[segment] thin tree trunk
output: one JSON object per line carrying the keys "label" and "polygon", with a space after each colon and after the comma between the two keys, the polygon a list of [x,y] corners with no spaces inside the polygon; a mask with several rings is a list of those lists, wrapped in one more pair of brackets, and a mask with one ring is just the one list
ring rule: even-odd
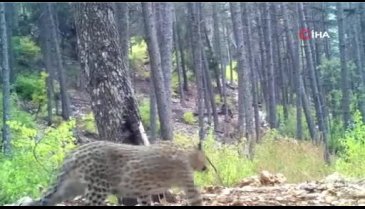
{"label": "thin tree trunk", "polygon": [[171,109],[167,98],[166,89],[164,85],[164,80],[161,65],[161,59],[160,52],[156,35],[157,33],[155,25],[155,19],[153,13],[152,14],[153,4],[151,3],[142,3],[142,7],[145,25],[145,29],[147,37],[147,41],[148,49],[151,65],[152,79],[154,83],[156,96],[158,113],[160,121],[161,131],[161,135],[163,140],[173,140],[173,131],[171,113]]}
{"label": "thin tree trunk", "polygon": [[[252,36],[251,27],[251,19],[248,12],[251,8],[247,5],[243,3],[241,3],[241,7],[242,19],[243,24],[246,29],[247,33],[243,34],[246,38],[244,41],[247,51],[248,64],[249,70],[245,70],[244,76],[246,77],[246,81],[247,83],[245,87],[245,93],[247,102],[245,103],[246,107],[246,128],[248,136],[249,147],[249,151],[251,157],[253,156],[255,143],[253,139],[255,138],[254,135],[253,119],[254,119],[252,112],[252,107],[257,110],[256,98],[253,99],[254,103],[252,101],[252,85],[251,87],[253,80],[253,61],[252,50],[253,46],[251,43],[251,34]],[[253,96],[254,97],[257,95]],[[257,113],[258,115],[258,110]],[[257,135],[256,138],[257,140]]]}
{"label": "thin tree trunk", "polygon": [[2,146],[3,150],[2,150],[5,155],[11,155],[11,143],[10,132],[9,127],[7,123],[10,119],[10,74],[9,59],[8,40],[7,25],[5,15],[5,3],[0,3],[0,25],[1,29],[2,49],[2,59],[3,89],[3,116],[2,139]]}
{"label": "thin tree trunk", "polygon": [[188,8],[190,16],[190,21],[192,37],[191,36],[192,42],[193,59],[197,86],[198,95],[198,99],[197,103],[199,115],[199,138],[201,142],[205,136],[204,129],[204,109],[203,93],[204,95],[203,88],[203,65],[201,57],[202,57],[201,26],[201,22],[200,11],[201,3],[188,3]]}
{"label": "thin tree trunk", "polygon": [[[183,86],[185,91],[187,92],[189,91],[188,84],[187,71],[185,63],[185,57],[183,47],[183,43],[180,34],[181,30],[179,30],[179,25],[176,25],[176,32],[178,45],[178,49],[180,53],[181,61],[182,72],[183,78]],[[177,18],[176,16],[176,12],[175,14],[175,18]]]}
{"label": "thin tree trunk", "polygon": [[116,7],[116,13],[117,24],[119,35],[120,41],[121,53],[123,57],[123,60],[125,60],[125,64],[131,75],[132,77],[132,70],[129,69],[129,59],[128,55],[129,49],[129,32],[130,34],[129,27],[129,3],[123,2],[125,3],[114,3]]}
{"label": "thin tree trunk", "polygon": [[[251,160],[253,156],[253,152],[250,148],[253,130],[252,121],[252,99],[249,82],[249,67],[247,64],[247,58],[245,53],[246,45],[243,38],[244,35],[242,25],[242,18],[240,8],[238,3],[230,3],[230,8],[232,21],[234,30],[234,35],[236,42],[237,48],[239,84],[239,138],[243,137],[243,133],[247,138],[248,142],[248,153],[246,153]],[[247,125],[244,129],[243,124]]]}
{"label": "thin tree trunk", "polygon": [[275,80],[273,54],[273,50],[272,29],[272,23],[271,25],[272,16],[270,8],[269,3],[265,3],[265,9],[267,21],[267,35],[268,59],[268,80],[269,106],[269,118],[270,128],[276,128],[276,106],[275,87]]}
{"label": "thin tree trunk", "polygon": [[54,93],[54,89],[53,82],[54,76],[51,59],[50,33],[49,28],[49,22],[47,21],[47,17],[49,17],[47,5],[43,2],[41,5],[41,10],[43,14],[43,15],[40,19],[39,23],[39,27],[44,32],[40,34],[40,36],[41,48],[44,62],[45,64],[46,71],[48,75],[46,82],[47,87],[47,123],[49,127],[52,124],[53,120],[53,109]]}
{"label": "thin tree trunk", "polygon": [[151,86],[150,93],[150,142],[152,143],[156,141],[157,137],[157,110],[156,97],[154,84],[152,80],[150,80],[150,88]]}
{"label": "thin tree trunk", "polygon": [[180,53],[179,52],[179,48],[180,48],[178,39],[177,34],[178,33],[176,16],[175,15],[174,28],[174,32],[173,30],[174,38],[174,44],[175,54],[176,66],[178,77],[179,86],[180,102],[183,105],[185,105],[185,96],[183,78],[182,65],[185,65],[182,63],[180,63],[180,57],[184,56]]}
{"label": "thin tree trunk", "polygon": [[16,15],[17,11],[15,9],[15,4],[9,2],[5,4],[5,13],[7,32],[8,53],[9,57],[10,81],[11,84],[15,82],[16,76],[15,59],[15,55],[13,50],[12,41],[13,34],[14,28],[14,18],[17,14]]}
{"label": "thin tree trunk", "polygon": [[340,50],[341,70],[341,78],[342,100],[342,107],[343,117],[344,127],[347,129],[350,121],[350,97],[348,75],[348,71],[346,61],[346,53],[345,30],[345,23],[344,19],[342,3],[337,3],[337,8],[338,12],[337,16],[338,22],[338,26],[339,46]]}
{"label": "thin tree trunk", "polygon": [[217,131],[219,126],[218,121],[217,107],[216,106],[214,94],[212,85],[211,78],[208,66],[209,66],[208,63],[205,51],[203,50],[202,49],[202,53],[204,72],[203,76],[204,76],[206,82],[206,86],[208,95],[208,99],[207,102],[211,104],[213,118],[214,126],[214,130]]}
{"label": "thin tree trunk", "polygon": [[208,35],[207,29],[205,23],[204,25],[204,21],[202,21],[202,24],[204,32],[203,35],[204,35],[207,47],[208,47],[209,57],[206,58],[212,61],[207,63],[211,63],[213,66],[214,77],[215,77],[217,88],[222,102],[222,87],[220,79],[220,72],[218,64],[217,59],[214,55],[214,53],[212,45],[210,42]]}
{"label": "thin tree trunk", "polygon": [[[160,19],[160,33],[159,31],[160,37],[160,42],[159,46],[161,58],[161,69],[163,74],[163,78],[166,96],[166,109],[170,109],[171,103],[171,84],[172,64],[172,60],[173,38],[173,10],[172,3],[168,2],[164,2],[162,3],[158,3]],[[169,121],[173,122],[172,120]]]}
{"label": "thin tree trunk", "polygon": [[362,51],[361,38],[362,34],[360,33],[361,27],[360,22],[361,18],[360,14],[355,17],[355,20],[353,28],[354,42],[354,46],[356,53],[356,61],[357,71],[360,76],[361,81],[360,88],[360,98],[359,105],[362,116],[363,121],[365,122],[365,75],[364,64],[362,60]]}
{"label": "thin tree trunk", "polygon": [[214,43],[216,56],[219,61],[219,66],[222,78],[222,93],[224,109],[224,118],[226,122],[228,119],[228,109],[227,104],[226,85],[226,79],[225,68],[223,64],[221,49],[221,41],[219,29],[219,23],[220,21],[218,13],[218,5],[214,3],[212,5],[213,13],[213,17],[214,37]]}
{"label": "thin tree trunk", "polygon": [[292,61],[292,68],[294,72],[295,85],[296,99],[296,138],[298,139],[302,139],[303,137],[302,124],[302,99],[300,81],[301,83],[300,73],[299,52],[294,49],[295,44],[294,41],[293,34],[288,31],[293,31],[288,22],[289,17],[287,4],[284,3],[283,7],[282,8],[282,12],[284,15],[284,25],[287,30],[285,30],[286,37],[289,54],[290,58]]}
{"label": "thin tree trunk", "polygon": [[51,3],[47,3],[50,21],[51,28],[50,28],[55,49],[55,51],[57,67],[60,84],[60,90],[62,105],[62,116],[64,120],[69,120],[71,114],[69,96],[67,92],[67,82],[65,77],[64,68],[62,61],[62,57],[60,49],[60,46],[56,29],[56,24],[53,17],[53,10],[52,5]]}
{"label": "thin tree trunk", "polygon": [[[328,135],[326,121],[325,115],[323,111],[323,108],[321,103],[320,94],[318,87],[317,79],[315,74],[314,63],[312,59],[312,54],[310,46],[307,43],[304,47],[310,78],[310,82],[313,96],[316,110],[316,113],[318,121],[319,131],[320,129],[322,136],[323,134],[323,141],[325,149],[325,151],[324,149],[325,154],[324,158],[327,163],[329,163],[328,140]],[[304,11],[303,3],[299,3],[298,7],[298,11],[300,15],[302,24],[303,24],[304,28],[307,28],[307,23]]]}

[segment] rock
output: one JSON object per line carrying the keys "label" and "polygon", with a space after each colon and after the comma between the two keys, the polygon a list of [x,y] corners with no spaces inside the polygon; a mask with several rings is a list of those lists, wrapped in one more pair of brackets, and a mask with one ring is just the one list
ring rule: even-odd
{"label": "rock", "polygon": [[3,206],[29,206],[33,201],[33,199],[27,196],[25,197],[24,197],[20,199],[15,203],[11,204],[7,204]]}
{"label": "rock", "polygon": [[332,183],[341,182],[341,183],[345,181],[345,179],[337,172],[334,173],[326,177],[324,180],[325,183]]}

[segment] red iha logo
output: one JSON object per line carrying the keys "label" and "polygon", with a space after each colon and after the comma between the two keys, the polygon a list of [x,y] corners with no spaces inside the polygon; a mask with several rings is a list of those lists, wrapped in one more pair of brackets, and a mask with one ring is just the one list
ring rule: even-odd
{"label": "red iha logo", "polygon": [[302,28],[301,30],[300,28],[299,34],[299,38],[302,40],[308,40],[312,38],[311,36],[311,32],[310,30],[306,28]]}
{"label": "red iha logo", "polygon": [[299,30],[299,38],[304,41],[309,40],[313,38],[317,39],[318,38],[330,38],[328,32],[317,31],[311,30],[307,28],[303,28]]}

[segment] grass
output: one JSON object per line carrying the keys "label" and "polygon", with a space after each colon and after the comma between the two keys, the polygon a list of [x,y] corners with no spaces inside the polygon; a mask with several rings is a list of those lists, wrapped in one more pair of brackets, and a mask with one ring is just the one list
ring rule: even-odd
{"label": "grass", "polygon": [[[273,140],[272,137],[266,139],[260,144],[256,146],[255,156],[253,161],[249,161],[244,156],[240,154],[243,148],[243,144],[220,145],[214,141],[213,137],[210,134],[204,142],[204,148],[207,155],[217,169],[222,180],[225,186],[232,186],[238,183],[246,177],[255,175],[264,170],[274,173],[281,173],[286,177],[288,182],[295,183],[311,180],[317,180],[326,176],[332,172],[334,168],[326,166],[323,158],[323,149],[315,146],[309,142],[300,142],[285,138],[280,138],[277,140]],[[219,185],[220,183],[216,173],[211,167],[207,173],[195,173],[196,183],[200,186]],[[190,137],[179,133],[175,135],[175,142],[181,144],[198,143],[198,136]]]}

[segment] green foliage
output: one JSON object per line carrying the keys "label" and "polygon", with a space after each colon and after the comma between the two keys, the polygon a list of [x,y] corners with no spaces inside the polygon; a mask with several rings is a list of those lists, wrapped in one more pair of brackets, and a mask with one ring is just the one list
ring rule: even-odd
{"label": "green foliage", "polygon": [[[203,149],[210,160],[214,165],[218,171],[219,175],[225,186],[233,186],[245,178],[251,176],[256,175],[262,171],[266,170],[272,173],[281,173],[287,178],[288,182],[300,182],[308,180],[318,180],[328,175],[334,168],[326,166],[323,157],[323,148],[316,146],[309,142],[297,141],[280,136],[277,131],[273,130],[266,135],[261,143],[257,145],[253,161],[248,160],[244,155],[240,154],[244,148],[244,142],[229,144],[222,144],[215,141],[211,132],[203,142]],[[197,184],[201,186],[216,185],[220,185],[219,179],[213,168],[210,165],[208,171],[201,173],[196,171],[195,176]],[[199,141],[198,136],[189,136],[179,133],[175,133],[174,142],[181,145],[197,145]]]}
{"label": "green foliage", "polygon": [[352,129],[347,131],[344,136],[340,141],[341,145],[343,145],[344,149],[341,153],[339,158],[336,162],[336,170],[348,176],[355,177],[364,177],[365,165],[365,160],[364,162],[365,156],[365,125],[362,121],[361,113],[357,111],[354,115],[354,123]]}
{"label": "green foliage", "polygon": [[[288,111],[288,116],[287,120],[285,120],[283,106],[278,104],[277,108],[277,112],[280,123],[279,124],[278,130],[281,135],[294,138],[296,137],[297,123],[296,111],[296,107],[290,106],[287,107]],[[305,139],[309,139],[311,138],[304,113],[302,113],[302,122],[301,120],[303,134],[303,138]],[[314,111],[312,111],[312,115],[314,115]]]}
{"label": "green foliage", "polygon": [[[34,120],[31,115],[31,114],[25,111],[21,110],[21,109],[18,104],[19,102],[19,100],[16,94],[12,94],[10,98],[10,119],[13,120],[17,121],[21,123],[25,126],[29,128],[34,128],[36,124],[35,124]],[[3,107],[4,106],[0,105],[0,117],[3,118]],[[3,96],[2,98],[2,93],[0,93],[0,100],[2,104]],[[2,127],[2,119],[0,123]],[[11,133],[13,136],[12,130]]]}
{"label": "green foliage", "polygon": [[196,123],[197,121],[197,120],[193,113],[191,112],[186,112],[183,114],[183,118],[182,118],[185,123],[192,125]]}
{"label": "green foliage", "polygon": [[28,36],[14,36],[16,37],[12,37],[12,44],[14,52],[14,54],[16,58],[16,62],[21,65],[28,66],[30,66],[36,62],[40,57],[40,47],[36,45],[36,43]]}
{"label": "green foliage", "polygon": [[[143,124],[145,128],[150,129],[150,100],[148,99],[143,99],[143,100],[139,106],[139,111],[141,116],[142,124]],[[160,123],[158,119],[157,120],[157,131],[160,130]]]}
{"label": "green foliage", "polygon": [[37,106],[44,106],[47,102],[46,81],[48,74],[44,72],[39,73],[41,74],[21,74],[17,76],[15,83],[15,90],[17,94],[18,95],[19,95],[21,99],[31,101]]}
{"label": "green foliage", "polygon": [[16,133],[16,138],[13,138],[12,142],[13,154],[11,157],[6,157],[2,154],[0,154],[0,168],[3,172],[0,172],[0,199],[2,204],[6,203],[13,202],[21,197],[29,195],[35,197],[39,196],[42,188],[47,188],[50,182],[54,178],[55,172],[61,165],[66,153],[73,149],[75,146],[72,130],[75,126],[75,121],[73,120],[61,124],[56,128],[48,127],[42,132],[32,128],[28,128],[23,124],[13,120],[8,122],[12,131]]}
{"label": "green foliage", "polygon": [[131,51],[129,54],[129,58],[131,66],[138,74],[145,78],[149,77],[149,71],[144,70],[144,63],[149,59],[148,56],[148,51],[146,42],[142,39],[142,37],[135,36],[131,38]]}
{"label": "green foliage", "polygon": [[[287,178],[288,182],[301,182],[309,180],[318,180],[326,176],[331,172],[331,168],[326,165],[323,159],[323,147],[318,147],[307,141],[298,141],[290,138],[278,137],[266,137],[261,144],[257,145],[256,148],[254,161],[255,169],[255,173],[265,170],[274,173],[282,173]],[[279,138],[276,141],[275,138]]]}
{"label": "green foliage", "polygon": [[[240,144],[224,145],[220,145],[215,142],[212,132],[207,137],[207,138],[203,143],[203,148],[207,156],[217,169],[222,180],[225,186],[230,186],[239,182],[243,178],[248,176],[253,175],[253,164],[248,160],[239,154],[239,150],[242,145]],[[216,185],[220,185],[219,179],[214,171],[214,169],[210,166],[207,172],[200,173],[196,172],[195,177],[198,186]],[[199,142],[198,137],[192,137],[186,136],[182,134],[175,134],[174,141],[179,144],[184,144],[184,145],[193,143],[195,145]]]}
{"label": "green foliage", "polygon": [[[237,68],[237,63],[236,61],[232,61],[232,66],[233,70],[232,71],[233,81],[236,81],[237,83],[238,79]],[[229,80],[231,79],[231,71],[229,63],[226,67],[226,79]]]}
{"label": "green foliage", "polygon": [[83,130],[85,130],[91,133],[97,133],[97,128],[94,115],[93,116],[93,112],[91,112],[85,115],[81,118],[80,124]]}
{"label": "green foliage", "polygon": [[[324,56],[321,59],[321,64],[317,68],[321,71],[321,75],[320,79],[323,84],[324,94],[326,98],[325,99],[329,107],[328,109],[332,110],[335,115],[333,116],[336,117],[342,114],[342,108],[341,104],[342,96],[342,91],[341,87],[342,83],[341,72],[341,63],[339,58],[326,59]],[[356,66],[353,61],[346,62],[348,73],[348,77],[351,78],[352,89],[356,90],[354,92],[350,91],[350,110],[352,114],[356,111],[358,103],[357,98],[360,93],[360,88],[364,88],[360,85],[361,83],[361,79],[359,75],[356,70]]]}
{"label": "green foliage", "polygon": [[179,92],[179,82],[178,73],[177,71],[173,71],[171,79],[172,93],[174,97],[175,95],[174,96],[175,92]]}

